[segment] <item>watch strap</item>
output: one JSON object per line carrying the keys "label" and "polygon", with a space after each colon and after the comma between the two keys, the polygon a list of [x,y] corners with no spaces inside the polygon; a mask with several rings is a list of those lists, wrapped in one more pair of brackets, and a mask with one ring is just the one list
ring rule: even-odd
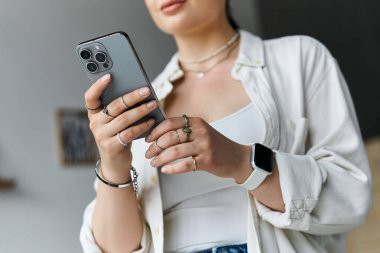
{"label": "watch strap", "polygon": [[[272,170],[271,172],[265,171],[267,170],[262,169],[256,165],[256,160],[255,162],[256,156],[256,149],[260,148],[260,152],[262,155],[263,150],[267,152],[270,151],[273,159],[274,154],[272,150],[258,143],[256,143],[252,145],[251,154],[251,166],[253,171],[252,172],[245,182],[241,184],[239,184],[240,186],[245,188],[248,190],[253,190],[257,188],[265,179],[268,175],[272,174]],[[273,169],[272,165],[270,165],[272,169]]]}
{"label": "watch strap", "polygon": [[251,174],[244,183],[238,185],[245,188],[248,190],[253,190],[257,188],[265,179],[268,175],[268,173],[255,166]]}

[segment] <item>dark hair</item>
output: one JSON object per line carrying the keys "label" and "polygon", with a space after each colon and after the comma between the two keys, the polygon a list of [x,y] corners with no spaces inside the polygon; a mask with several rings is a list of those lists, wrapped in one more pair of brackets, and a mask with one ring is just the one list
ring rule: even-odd
{"label": "dark hair", "polygon": [[227,0],[226,3],[226,12],[228,20],[230,24],[234,30],[238,30],[239,28],[239,26],[235,20],[232,15],[232,10],[230,4],[230,0]]}

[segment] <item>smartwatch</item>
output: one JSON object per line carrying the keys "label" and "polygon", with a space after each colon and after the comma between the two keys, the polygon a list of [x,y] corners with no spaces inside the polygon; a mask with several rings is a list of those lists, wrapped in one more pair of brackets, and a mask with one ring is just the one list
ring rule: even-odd
{"label": "smartwatch", "polygon": [[265,179],[269,175],[273,173],[274,161],[275,157],[274,156],[274,152],[270,148],[258,143],[252,144],[251,159],[252,173],[245,182],[239,185],[249,190],[253,190],[257,188]]}

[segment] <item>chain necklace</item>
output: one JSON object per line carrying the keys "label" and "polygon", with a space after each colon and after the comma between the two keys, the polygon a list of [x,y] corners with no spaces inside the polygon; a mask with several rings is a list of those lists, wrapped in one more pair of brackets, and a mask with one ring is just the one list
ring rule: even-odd
{"label": "chain necklace", "polygon": [[209,54],[199,59],[193,60],[184,59],[180,57],[177,58],[182,62],[182,63],[190,65],[204,62],[218,55],[232,46],[237,40],[239,36],[239,33],[236,33],[226,44],[219,48],[215,50]]}
{"label": "chain necklace", "polygon": [[[199,78],[203,78],[205,75],[207,73],[213,69],[218,65],[227,59],[230,55],[232,51],[232,50],[237,43],[233,43],[229,48],[229,50],[227,54],[216,62],[216,63],[211,66],[205,70],[201,71],[189,70],[181,70],[185,73],[194,74]],[[235,40],[234,42],[236,42]]]}

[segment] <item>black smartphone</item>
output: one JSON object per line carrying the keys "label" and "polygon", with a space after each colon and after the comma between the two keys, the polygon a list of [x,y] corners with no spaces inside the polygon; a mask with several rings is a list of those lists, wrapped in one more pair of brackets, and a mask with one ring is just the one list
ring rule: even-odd
{"label": "black smartphone", "polygon": [[105,74],[110,73],[112,77],[111,84],[104,92],[101,98],[103,106],[105,106],[115,99],[125,94],[142,87],[148,87],[151,91],[150,96],[128,109],[132,109],[155,98],[158,104],[157,108],[144,117],[133,124],[136,125],[153,118],[155,119],[155,124],[146,132],[135,139],[142,138],[148,135],[154,127],[163,121],[166,117],[152,86],[143,67],[134,47],[128,35],[124,32],[117,32],[96,38],[80,43],[76,48],[76,53],[92,84]]}

